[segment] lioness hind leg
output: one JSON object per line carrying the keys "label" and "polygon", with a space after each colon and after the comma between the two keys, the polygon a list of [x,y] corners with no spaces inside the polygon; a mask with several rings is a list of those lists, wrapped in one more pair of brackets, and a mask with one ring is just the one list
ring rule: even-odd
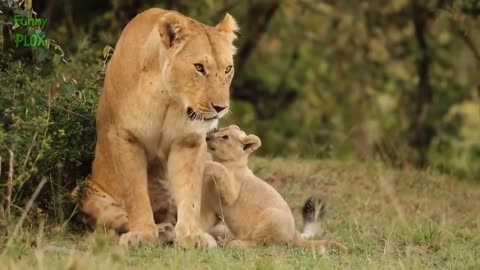
{"label": "lioness hind leg", "polygon": [[123,233],[128,231],[128,217],[126,211],[116,200],[106,193],[92,185],[91,185],[80,201],[79,206],[80,217],[84,223],[93,229],[98,227],[102,227],[105,229],[112,229],[119,233]]}
{"label": "lioness hind leg", "polygon": [[172,194],[168,180],[164,180],[157,177],[149,177],[148,190],[150,201],[152,207],[154,220],[156,224],[163,223],[169,223],[175,226],[177,218],[177,209],[175,201]]}

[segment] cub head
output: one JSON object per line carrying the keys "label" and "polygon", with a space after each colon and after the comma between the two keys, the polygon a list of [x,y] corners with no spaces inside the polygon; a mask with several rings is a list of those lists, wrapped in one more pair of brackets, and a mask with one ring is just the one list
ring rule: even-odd
{"label": "cub head", "polygon": [[261,146],[261,140],[257,136],[252,134],[248,135],[237,126],[233,125],[232,126],[226,127],[207,135],[208,152],[212,155],[214,161],[223,162],[227,162],[238,161],[247,162],[249,155]]}
{"label": "cub head", "polygon": [[161,69],[163,82],[169,95],[178,101],[184,111],[184,116],[191,121],[203,122],[211,128],[216,126],[218,119],[222,118],[229,110],[229,91],[234,72],[233,56],[236,50],[232,42],[236,39],[237,24],[234,18],[228,14],[214,27],[208,26],[173,11],[169,11],[161,17],[158,28],[162,49],[167,59],[163,63]]}

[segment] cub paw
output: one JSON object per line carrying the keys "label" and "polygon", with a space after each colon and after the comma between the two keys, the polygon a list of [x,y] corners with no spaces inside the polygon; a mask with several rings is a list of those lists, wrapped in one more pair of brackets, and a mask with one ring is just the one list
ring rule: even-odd
{"label": "cub paw", "polygon": [[186,249],[199,248],[212,248],[217,246],[215,239],[210,235],[208,233],[204,233],[199,230],[192,230],[187,228],[183,226],[178,226],[178,223],[175,228],[176,236],[175,235],[176,242],[179,246]]}
{"label": "cub paw", "polygon": [[217,243],[215,239],[209,234],[204,232],[203,237],[205,241],[205,246],[202,247],[209,248],[213,248],[217,247]]}
{"label": "cub paw", "polygon": [[119,245],[122,246],[126,247],[135,246],[142,244],[155,244],[158,238],[156,229],[152,232],[134,231],[132,231],[121,235],[121,236],[119,240]]}

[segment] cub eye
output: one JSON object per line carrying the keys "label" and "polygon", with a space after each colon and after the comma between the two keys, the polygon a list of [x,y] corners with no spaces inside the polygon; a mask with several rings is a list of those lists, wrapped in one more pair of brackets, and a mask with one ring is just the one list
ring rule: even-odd
{"label": "cub eye", "polygon": [[230,73],[232,69],[232,65],[228,65],[230,66],[227,66],[225,70],[225,74],[226,74]]}
{"label": "cub eye", "polygon": [[202,64],[196,63],[198,64],[194,64],[195,68],[198,72],[205,73],[204,66]]}
{"label": "cub eye", "polygon": [[227,140],[229,138],[228,135],[224,135],[223,137],[222,135],[222,139]]}

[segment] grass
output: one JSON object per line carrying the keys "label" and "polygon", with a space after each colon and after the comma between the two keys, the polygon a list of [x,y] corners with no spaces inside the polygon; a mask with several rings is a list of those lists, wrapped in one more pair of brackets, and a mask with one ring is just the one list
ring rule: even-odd
{"label": "grass", "polygon": [[328,200],[325,228],[322,238],[339,240],[349,247],[349,254],[338,254],[335,250],[327,251],[282,247],[255,248],[244,250],[229,248],[187,251],[171,247],[140,247],[124,251],[116,245],[117,236],[74,230],[74,226],[56,226],[48,223],[43,229],[30,219],[10,248],[0,258],[0,269],[244,269],[480,269],[480,185],[470,182],[460,181],[451,177],[427,171],[405,170],[392,170],[373,164],[343,163],[328,161],[269,160],[258,158],[252,161],[252,167],[256,173],[280,191],[293,209],[297,223],[301,227],[300,209],[304,201],[310,194],[317,193],[324,194]]}

